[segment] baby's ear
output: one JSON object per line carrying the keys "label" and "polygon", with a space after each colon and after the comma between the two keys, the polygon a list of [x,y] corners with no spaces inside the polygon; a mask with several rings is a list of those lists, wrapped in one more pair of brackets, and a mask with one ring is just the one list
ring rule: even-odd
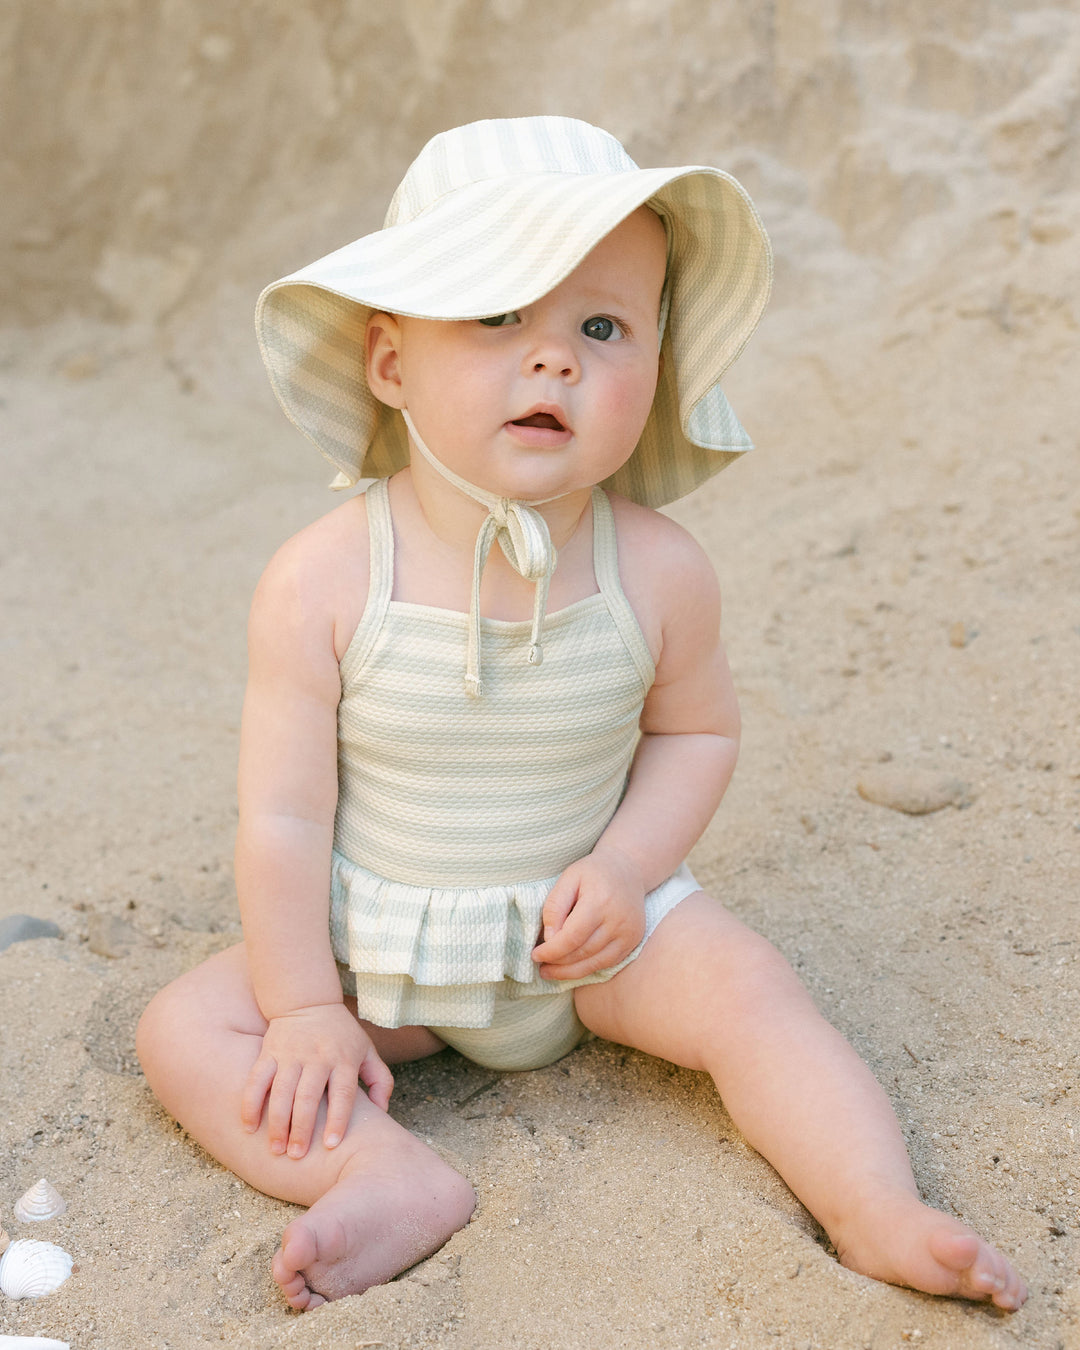
{"label": "baby's ear", "polygon": [[375,312],[368,320],[365,336],[366,373],[369,386],[379,401],[393,408],[402,408],[404,404],[401,374],[401,330],[399,321],[395,316],[382,312]]}

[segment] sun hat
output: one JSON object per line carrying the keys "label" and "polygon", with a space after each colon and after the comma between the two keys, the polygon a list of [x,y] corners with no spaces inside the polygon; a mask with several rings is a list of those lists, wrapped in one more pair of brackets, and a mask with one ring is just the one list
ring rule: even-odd
{"label": "sun hat", "polygon": [[529,306],[564,280],[600,240],[642,204],[651,207],[666,225],[669,253],[661,374],[649,418],[631,458],[602,485],[644,505],[659,506],[680,498],[753,446],[719,387],[719,378],[740,352],[760,318],[769,294],[772,272],[770,244],[750,197],[733,177],[711,166],[641,169],[610,134],[574,118],[540,116],[475,122],[439,134],[424,147],[394,194],[383,227],[266,287],[257,301],[255,330],[272,386],[285,412],[339,471],[332,487],[352,486],[361,478],[388,476],[409,463],[409,439],[402,414],[377,400],[366,383],[364,349],[366,321],[375,310],[429,319],[480,319]]}

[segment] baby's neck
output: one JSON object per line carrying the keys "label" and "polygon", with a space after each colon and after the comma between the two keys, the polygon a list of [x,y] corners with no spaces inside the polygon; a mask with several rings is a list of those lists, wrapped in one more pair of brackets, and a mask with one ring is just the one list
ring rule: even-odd
{"label": "baby's neck", "polygon": [[[395,536],[395,598],[418,604],[467,612],[477,535],[487,514],[485,507],[469,500],[444,480],[419,483],[416,464],[394,476],[390,488]],[[590,518],[591,487],[536,508],[544,515],[558,556],[547,608],[552,613],[596,591],[592,562],[592,531],[583,527]],[[497,545],[491,549],[483,574],[481,590],[481,613],[487,617],[521,621],[531,616],[536,588],[515,572]]]}
{"label": "baby's neck", "polygon": [[[428,530],[445,547],[459,552],[471,562],[478,532],[488,514],[488,507],[468,497],[424,461],[419,459],[398,475],[407,485]],[[532,507],[545,519],[555,550],[561,550],[578,530],[591,500],[592,487],[586,487]]]}

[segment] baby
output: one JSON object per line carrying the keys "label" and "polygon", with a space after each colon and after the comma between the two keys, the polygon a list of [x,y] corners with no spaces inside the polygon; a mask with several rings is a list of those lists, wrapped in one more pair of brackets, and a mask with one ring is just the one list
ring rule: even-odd
{"label": "baby", "polygon": [[717,382],[756,326],[771,284],[770,248],[752,203],[735,180],[710,167],[640,170],[609,135],[574,119],[543,117],[475,123],[434,138],[407,172],[383,228],[266,289],[256,315],[262,353],[282,407],[339,470],[337,486],[376,481],[284,545],[254,595],[240,757],[236,874],[245,940],[167,986],[142,1016],[137,1047],[150,1084],[168,1110],[217,1159],[262,1192],[311,1208],[285,1229],[272,1271],[290,1305],[303,1310],[387,1280],[438,1248],[471,1218],[472,1185],[389,1115],[393,1065],[452,1047],[497,1071],[549,1065],[591,1033],[711,1075],[733,1120],[826,1230],[845,1266],[897,1285],[1019,1308],[1027,1289],[1007,1260],[962,1223],[921,1203],[894,1113],[868,1068],[824,1020],[780,954],[699,888],[683,861],[716,810],[736,763],[740,719],[720,639],[718,582],[700,547],[656,507],[685,494],[750,446]]}

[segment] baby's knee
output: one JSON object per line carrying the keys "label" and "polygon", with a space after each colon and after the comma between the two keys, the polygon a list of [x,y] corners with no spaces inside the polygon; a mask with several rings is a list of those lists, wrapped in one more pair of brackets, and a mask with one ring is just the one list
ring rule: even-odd
{"label": "baby's knee", "polygon": [[166,1024],[164,1016],[163,997],[166,991],[162,989],[147,1005],[139,1019],[135,1035],[135,1047],[137,1056],[145,1074],[149,1078],[156,1062],[162,1037]]}
{"label": "baby's knee", "polygon": [[182,997],[174,982],[158,992],[143,1011],[136,1028],[135,1041],[136,1053],[145,1075],[152,1085],[155,1079],[173,1060],[180,1027],[183,1023]]}

